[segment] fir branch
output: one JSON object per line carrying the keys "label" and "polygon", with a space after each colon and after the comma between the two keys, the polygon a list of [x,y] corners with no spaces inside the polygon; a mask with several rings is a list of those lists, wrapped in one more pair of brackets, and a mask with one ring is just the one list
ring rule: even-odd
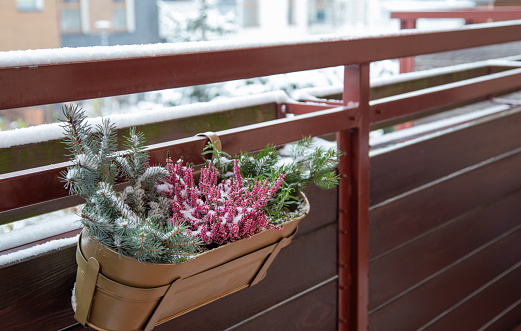
{"label": "fir branch", "polygon": [[[186,233],[186,228],[180,225],[175,229],[179,232],[172,233],[172,228],[168,221],[171,215],[170,202],[164,194],[158,191],[158,181],[162,180],[167,173],[166,169],[158,166],[150,167],[148,163],[148,154],[145,147],[145,137],[134,128],[130,128],[125,145],[127,150],[124,154],[116,155],[117,145],[116,127],[107,120],[103,120],[93,134],[83,111],[76,106],[65,106],[63,110],[65,118],[63,126],[65,136],[64,141],[72,155],[73,165],[60,175],[70,193],[84,197],[86,202],[81,211],[81,222],[92,238],[102,244],[117,251],[121,255],[132,257],[144,262],[157,263],[181,262],[199,250],[200,243]],[[120,177],[127,179],[130,184],[120,193],[115,191],[114,186]]]}
{"label": "fir branch", "polygon": [[111,206],[115,207],[119,213],[125,218],[129,220],[134,223],[139,223],[140,219],[121,198],[117,194],[109,183],[103,182],[99,182],[99,190],[96,192],[100,195],[109,202],[110,202]]}

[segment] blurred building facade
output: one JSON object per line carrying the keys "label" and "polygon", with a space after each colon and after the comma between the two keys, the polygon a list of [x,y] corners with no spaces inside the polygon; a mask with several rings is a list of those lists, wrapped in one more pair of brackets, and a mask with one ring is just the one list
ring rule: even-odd
{"label": "blurred building facade", "polygon": [[156,1],[130,0],[60,0],[60,5],[61,47],[74,47],[104,45],[123,45],[156,43],[160,42],[158,30],[158,9]]}
{"label": "blurred building facade", "polygon": [[58,0],[1,0],[0,5],[0,51],[19,50],[47,48],[53,48],[60,47],[60,37],[58,7]]}

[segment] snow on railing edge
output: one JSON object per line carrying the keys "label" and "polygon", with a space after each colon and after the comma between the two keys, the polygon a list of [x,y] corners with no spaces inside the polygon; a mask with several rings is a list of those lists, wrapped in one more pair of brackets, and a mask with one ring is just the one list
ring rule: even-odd
{"label": "snow on railing edge", "polygon": [[11,263],[18,262],[24,259],[39,255],[45,253],[55,250],[74,245],[78,240],[78,235],[70,238],[66,238],[54,240],[45,243],[40,245],[33,246],[29,248],[4,255],[0,255],[0,266],[6,265]]}
{"label": "snow on railing edge", "polygon": [[[212,113],[223,112],[229,110],[249,107],[271,103],[296,103],[282,91],[274,91],[259,94],[239,97],[218,99],[208,102],[191,104],[145,111],[127,114],[117,114],[106,116],[115,124],[118,129],[161,122],[178,119],[199,116]],[[11,148],[9,147],[60,139],[62,139],[63,131],[59,123],[52,123],[26,128],[17,129],[8,131],[0,131],[0,148]],[[101,117],[89,118],[88,121],[94,126],[101,123]]]}
{"label": "snow on railing edge", "polygon": [[447,32],[461,30],[471,30],[521,24],[521,19],[508,21],[467,25],[456,28],[441,28],[420,30],[416,29],[410,29],[360,36],[351,36],[332,34],[326,35],[304,36],[296,39],[285,37],[277,39],[255,41],[247,39],[192,42],[178,43],[166,43],[134,45],[102,46],[83,47],[8,51],[0,52],[0,68],[32,67],[41,65],[60,64],[80,62],[100,61],[162,56],[195,53],[278,46],[305,44],[322,42],[343,41],[389,37],[402,35],[423,34],[434,32]]}
{"label": "snow on railing edge", "polygon": [[[468,70],[491,66],[512,66],[517,61],[521,60],[521,56],[515,55],[517,56],[511,56],[468,63],[460,64],[405,73],[399,75],[376,78],[371,78],[371,87],[377,87],[401,83],[407,81],[426,78]],[[293,92],[290,96],[296,100],[318,100],[318,99],[329,95],[340,94],[343,92],[343,85],[331,85],[333,86],[321,87],[315,87],[303,88]],[[519,64],[521,67],[521,62]]]}
{"label": "snow on railing edge", "polygon": [[20,228],[9,232],[0,234],[0,251],[23,245],[43,239],[71,231],[79,229],[81,224],[77,215],[70,215],[53,219],[52,219]]}

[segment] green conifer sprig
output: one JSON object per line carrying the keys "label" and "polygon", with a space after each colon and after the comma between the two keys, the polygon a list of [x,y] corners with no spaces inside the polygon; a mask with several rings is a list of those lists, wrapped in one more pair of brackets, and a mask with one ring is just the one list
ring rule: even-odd
{"label": "green conifer sprig", "polygon": [[[271,217],[274,223],[279,224],[292,217],[287,211],[293,211],[300,203],[299,193],[306,187],[312,183],[322,189],[330,189],[338,185],[338,176],[335,170],[340,154],[335,148],[326,149],[319,146],[314,146],[310,136],[292,145],[289,162],[283,162],[278,150],[275,146],[269,145],[256,153],[242,153],[233,157],[237,159],[244,181],[251,186],[257,181],[267,180],[272,184],[281,174],[285,175],[283,184],[265,207],[266,211]],[[212,153],[212,163],[218,167],[222,180],[233,177],[233,160],[228,154],[216,150],[210,142],[207,147],[207,153]]]}
{"label": "green conifer sprig", "polygon": [[[200,242],[186,234],[186,227],[181,224],[168,222],[171,215],[169,200],[157,192],[157,183],[165,178],[169,171],[160,166],[149,166],[149,157],[146,151],[144,135],[131,128],[125,138],[127,151],[117,154],[117,141],[116,128],[109,120],[105,120],[93,130],[87,121],[83,111],[76,106],[63,107],[65,143],[71,154],[73,164],[61,176],[70,194],[82,196],[86,201],[80,212],[82,224],[94,240],[116,251],[121,255],[129,256],[143,262],[158,263],[173,263],[180,262],[195,254],[199,250]],[[121,193],[116,190],[115,184],[121,177],[130,182]]]}

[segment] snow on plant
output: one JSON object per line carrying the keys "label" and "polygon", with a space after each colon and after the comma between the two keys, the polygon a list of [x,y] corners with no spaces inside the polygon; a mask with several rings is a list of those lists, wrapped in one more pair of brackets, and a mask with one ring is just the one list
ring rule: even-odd
{"label": "snow on plant", "polygon": [[190,227],[189,233],[199,238],[209,247],[214,247],[254,235],[264,229],[274,227],[270,222],[270,217],[263,209],[283,183],[285,175],[281,174],[274,183],[270,183],[267,179],[263,182],[256,181],[251,189],[245,186],[237,160],[234,161],[234,176],[224,181],[219,181],[219,170],[209,161],[201,171],[198,184],[195,184],[193,168],[184,166],[182,160],[175,163],[168,159],[167,164],[170,175],[168,179],[169,196],[172,200],[172,222],[183,222]]}
{"label": "snow on plant", "polygon": [[[183,166],[182,159],[175,163],[168,159],[166,168],[161,166],[150,166],[144,135],[131,128],[126,139],[125,151],[117,153],[117,137],[114,125],[107,120],[93,130],[87,122],[83,111],[77,107],[65,106],[63,112],[65,119],[65,141],[72,157],[72,165],[61,176],[71,195],[77,195],[85,199],[85,203],[79,212],[83,226],[91,238],[123,255],[145,262],[156,263],[178,263],[196,255],[200,250],[202,243],[208,249],[251,236],[267,228],[273,228],[299,215],[294,213],[302,203],[300,193],[305,186],[312,183],[322,188],[330,188],[336,185],[338,179],[334,170],[338,153],[334,150],[318,149],[314,152],[309,152],[310,140],[306,139],[297,144],[291,163],[281,163],[279,154],[275,147],[269,146],[255,154],[243,154],[233,157],[217,149],[210,143],[201,154],[211,154],[211,160],[204,165],[197,180],[193,167]],[[116,189],[116,183],[127,181],[128,185],[121,190]]]}
{"label": "snow on plant", "polygon": [[330,189],[338,185],[338,177],[335,170],[340,154],[335,148],[325,148],[321,146],[314,146],[310,137],[288,146],[290,158],[282,159],[280,152],[275,146],[269,146],[254,154],[244,153],[231,158],[228,154],[210,148],[206,153],[212,153],[212,160],[219,169],[221,179],[225,180],[233,176],[235,164],[239,165],[240,172],[246,187],[252,187],[257,182],[262,182],[266,180],[273,182],[282,174],[284,174],[284,181],[279,188],[263,208],[272,219],[272,224],[280,224],[292,218],[294,213],[301,203],[300,193],[310,184],[315,185],[322,189]]}
{"label": "snow on plant", "polygon": [[[117,139],[115,126],[106,120],[93,131],[82,110],[72,106],[65,106],[63,110],[64,119],[65,142],[72,155],[73,164],[62,175],[62,179],[71,194],[83,197],[86,201],[80,212],[81,223],[92,239],[122,254],[144,262],[159,263],[181,262],[198,251],[201,242],[186,234],[186,226],[176,222],[168,222],[170,206],[168,200],[156,187],[157,182],[164,179],[168,171],[162,166],[149,166],[148,161],[148,154],[145,150],[145,137],[132,128],[126,138],[126,152],[120,155],[116,153]],[[125,178],[130,184],[121,192],[115,189],[115,184]]]}

